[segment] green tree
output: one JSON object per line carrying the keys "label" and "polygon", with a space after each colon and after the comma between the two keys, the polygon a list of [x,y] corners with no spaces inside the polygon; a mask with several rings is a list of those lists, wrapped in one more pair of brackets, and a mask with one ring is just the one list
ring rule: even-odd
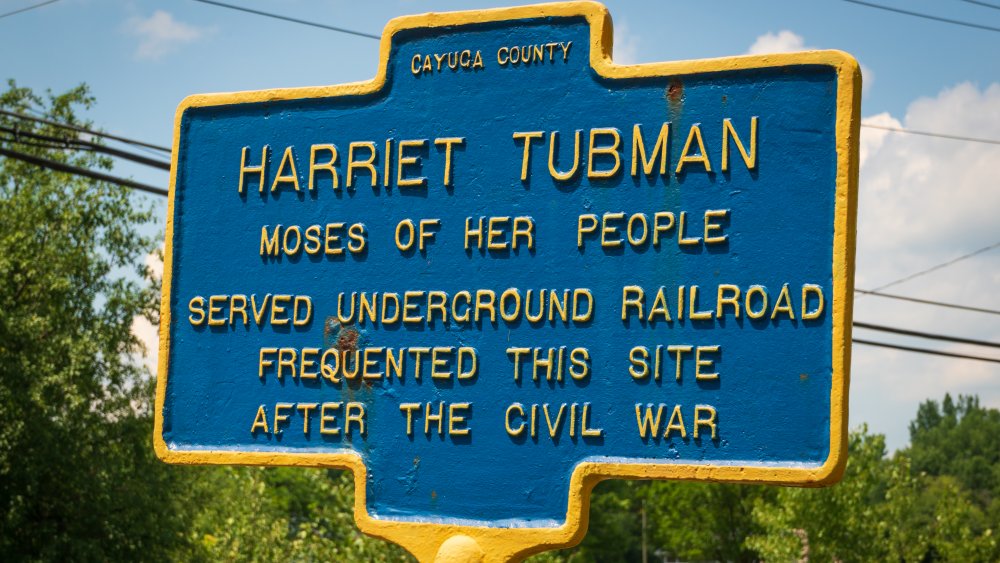
{"label": "green tree", "polygon": [[[93,560],[158,558],[184,542],[186,520],[185,471],[170,471],[152,456],[150,440],[150,374],[135,362],[141,346],[130,330],[135,316],[153,313],[157,291],[144,281],[143,259],[155,244],[136,230],[153,219],[150,209],[141,205],[126,188],[47,170],[12,159],[0,159],[0,421],[0,551],[6,560]],[[39,96],[12,83],[0,97],[0,108],[21,112],[40,111],[50,119],[83,126],[74,113],[94,103],[83,85],[61,95]],[[0,146],[85,168],[110,169],[110,161],[87,152],[31,141],[4,132]],[[66,130],[2,116],[0,126],[63,138]]]}
{"label": "green tree", "polygon": [[211,468],[200,485],[203,492],[203,507],[194,519],[191,531],[192,551],[181,558],[211,561],[400,561],[408,558],[408,554],[396,545],[362,535],[353,522],[353,480],[349,472],[318,469],[230,467],[226,468]]}
{"label": "green tree", "polygon": [[[138,228],[153,221],[152,211],[124,187],[52,171],[13,159],[0,159],[0,421],[0,557],[4,560],[354,561],[401,560],[407,555],[395,546],[361,535],[353,523],[353,481],[348,473],[323,470],[169,466],[154,458],[151,441],[152,375],[137,362],[142,348],[130,328],[138,315],[155,318],[159,292],[142,265],[147,254],[156,248],[156,240],[141,236]],[[0,115],[0,147],[88,169],[111,169],[111,161],[63,143],[41,142],[21,134],[25,132],[72,140],[65,129]],[[39,96],[11,82],[0,98],[0,108],[22,113],[39,112],[52,121],[90,127],[75,116],[95,102],[84,85],[60,95]]]}
{"label": "green tree", "polygon": [[885,539],[887,551],[894,559],[901,561],[995,561],[996,543],[984,513],[972,500],[970,493],[952,476],[912,475],[906,455],[898,455],[882,511],[882,535]]}
{"label": "green tree", "polygon": [[[953,503],[959,498],[975,504],[964,513],[964,528],[954,533],[970,534],[977,546],[980,540],[991,539],[1000,521],[1000,410],[982,407],[977,396],[958,396],[957,400],[947,393],[940,404],[933,400],[926,401],[919,406],[916,417],[909,425],[911,444],[906,453],[912,461],[912,472],[917,479],[936,484],[933,488],[921,490],[942,490],[940,497],[944,503]],[[1000,550],[995,545],[990,556],[980,560],[1000,560]],[[924,506],[924,520],[930,520],[929,510]],[[935,544],[935,550],[949,549],[947,546]]]}
{"label": "green tree", "polygon": [[766,486],[686,482],[651,482],[644,492],[651,530],[649,534],[650,552],[657,551],[676,559],[688,560],[741,561],[756,561],[758,555],[745,545],[747,537],[760,530],[752,516],[755,503],[773,498],[777,490]]}
{"label": "green tree", "polygon": [[849,458],[844,478],[839,484],[823,489],[781,489],[773,502],[759,502],[753,513],[763,531],[748,538],[747,545],[767,561],[811,560],[828,561],[996,561],[997,547],[990,519],[973,500],[969,490],[955,477],[913,472],[908,452],[899,452],[890,459],[885,456],[884,436],[869,434],[863,429],[850,435]]}
{"label": "green tree", "polygon": [[1000,410],[981,408],[978,397],[960,395],[956,401],[947,393],[940,405],[936,401],[928,400],[920,405],[915,419],[909,426],[911,441],[910,453],[913,471],[934,476],[951,475],[972,493],[981,506],[986,507],[1000,497]]}
{"label": "green tree", "polygon": [[[921,405],[911,426],[912,447],[887,458],[884,437],[861,429],[850,434],[848,463],[843,481],[829,488],[808,489],[674,482],[606,482],[594,490],[590,516],[590,531],[579,547],[535,557],[534,561],[638,561],[644,536],[651,561],[658,555],[687,560],[746,561],[752,560],[781,561],[1000,561],[1000,549],[996,537],[1000,513],[997,486],[1000,469],[1000,411],[981,407],[976,397],[945,398],[942,402],[928,401]],[[642,522],[643,511],[646,517],[645,535]]]}
{"label": "green tree", "polygon": [[748,537],[747,546],[755,551],[766,561],[791,561],[805,559],[820,561],[874,561],[886,559],[885,547],[880,541],[880,517],[876,507],[884,497],[890,467],[885,458],[884,438],[880,435],[870,435],[864,429],[850,435],[848,464],[843,480],[837,485],[822,489],[805,489],[785,488],[779,489],[773,501],[758,501],[753,514],[763,532]]}
{"label": "green tree", "polygon": [[768,487],[758,486],[672,481],[612,481],[601,482],[592,494],[588,534],[579,546],[558,552],[534,557],[531,561],[640,561],[644,535],[648,560],[657,561],[663,557],[686,560],[750,561],[757,560],[757,554],[745,545],[746,537],[760,529],[753,517],[753,508],[758,501],[773,498],[777,491]]}

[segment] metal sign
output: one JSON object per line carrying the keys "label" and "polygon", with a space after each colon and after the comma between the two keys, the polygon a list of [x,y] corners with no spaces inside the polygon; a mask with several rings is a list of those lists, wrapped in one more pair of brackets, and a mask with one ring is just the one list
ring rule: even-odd
{"label": "metal sign", "polygon": [[603,478],[665,478],[812,485],[836,482],[845,464],[860,75],[853,57],[829,51],[623,66],[611,62],[611,22],[605,8],[588,2],[405,17],[391,21],[382,37],[380,66],[374,81],[336,86],[191,96],[177,110],[165,260],[155,437],[156,453],[167,462],[334,466],[355,471],[360,529],[402,544],[423,560],[440,553],[480,553],[501,560],[579,541],[586,528],[589,489]]}

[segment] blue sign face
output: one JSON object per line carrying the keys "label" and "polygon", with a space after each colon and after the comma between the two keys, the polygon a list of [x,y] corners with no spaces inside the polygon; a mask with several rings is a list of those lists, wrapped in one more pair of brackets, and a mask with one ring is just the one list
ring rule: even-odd
{"label": "blue sign face", "polygon": [[831,483],[843,470],[852,277],[858,78],[854,59],[837,51],[622,67],[607,58],[604,21],[578,7],[554,14],[406,19],[391,24],[383,41],[383,67],[372,83],[335,87],[192,97],[178,110],[164,299],[156,439],[161,457],[176,462],[336,465],[361,468],[359,490],[366,517],[381,521],[538,528],[564,526],[590,482],[603,477],[653,477],[808,484]]}

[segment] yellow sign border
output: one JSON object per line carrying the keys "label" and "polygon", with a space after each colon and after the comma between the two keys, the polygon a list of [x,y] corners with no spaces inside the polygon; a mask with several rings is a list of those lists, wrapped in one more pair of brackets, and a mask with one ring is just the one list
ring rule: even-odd
{"label": "yellow sign border", "polygon": [[[861,76],[858,64],[849,54],[835,50],[628,65],[617,65],[611,59],[613,34],[610,14],[603,5],[592,2],[568,2],[495,9],[405,16],[389,21],[381,37],[378,74],[369,81],[330,86],[277,89],[261,91],[192,95],[181,101],[175,116],[163,270],[158,373],[155,402],[154,447],[157,456],[165,462],[181,464],[227,464],[325,467],[349,469],[354,473],[356,495],[354,513],[359,528],[365,533],[398,543],[423,561],[432,560],[449,538],[467,535],[471,542],[449,542],[449,549],[479,551],[487,561],[505,561],[578,543],[587,532],[590,492],[600,480],[612,478],[641,479],[673,479],[814,486],[836,483],[844,472],[847,454],[847,402],[853,296]],[[835,124],[837,160],[833,260],[832,337],[832,381],[830,423],[830,455],[819,468],[767,468],[763,467],[581,462],[572,473],[565,524],[556,528],[500,528],[377,520],[367,513],[365,501],[366,469],[359,455],[352,453],[325,454],[280,452],[178,451],[169,449],[163,438],[163,415],[169,353],[170,302],[173,262],[173,219],[181,119],[187,108],[274,101],[370,94],[380,91],[385,84],[393,36],[403,30],[543,18],[585,18],[590,27],[590,65],[600,76],[611,79],[697,74],[798,65],[830,66],[836,70],[838,81]]]}

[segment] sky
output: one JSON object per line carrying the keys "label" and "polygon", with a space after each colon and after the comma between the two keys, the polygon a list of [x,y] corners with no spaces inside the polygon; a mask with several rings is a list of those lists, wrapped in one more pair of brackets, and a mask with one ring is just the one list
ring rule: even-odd
{"label": "sky", "polygon": [[[369,79],[375,74],[379,44],[374,40],[230,10],[190,0],[158,1],[64,0],[0,20],[0,76],[40,91],[60,92],[86,82],[99,103],[85,116],[106,131],[169,147],[175,107],[187,94],[333,84]],[[1000,33],[891,13],[838,0],[800,1],[662,1],[606,1],[615,26],[614,61],[640,63],[822,48],[846,50],[860,61],[864,73],[863,123],[995,140],[1000,139]],[[869,290],[1000,241],[1000,190],[997,185],[1000,145],[901,134],[869,128],[862,129],[856,285]],[[1000,408],[1000,365],[854,345],[851,376],[850,425],[885,434],[890,450],[907,446],[908,425],[921,401],[946,394],[977,394],[986,406]],[[405,1],[367,2],[306,0],[230,0],[243,6],[377,35],[395,15],[517,5],[525,2],[427,2]],[[855,299],[855,320],[1000,343],[998,316],[895,301],[870,295]],[[888,291],[920,298],[1000,310],[1000,248],[891,287]],[[1000,28],[1000,9],[957,0],[877,0],[885,5]],[[855,330],[855,337],[998,358],[996,350]],[[121,164],[115,173],[166,188],[167,173]],[[39,0],[0,0],[0,14],[30,5]],[[155,328],[138,321],[136,332],[154,342]],[[136,195],[153,203],[161,217],[167,212],[161,197]],[[163,230],[163,220],[148,229]]]}

